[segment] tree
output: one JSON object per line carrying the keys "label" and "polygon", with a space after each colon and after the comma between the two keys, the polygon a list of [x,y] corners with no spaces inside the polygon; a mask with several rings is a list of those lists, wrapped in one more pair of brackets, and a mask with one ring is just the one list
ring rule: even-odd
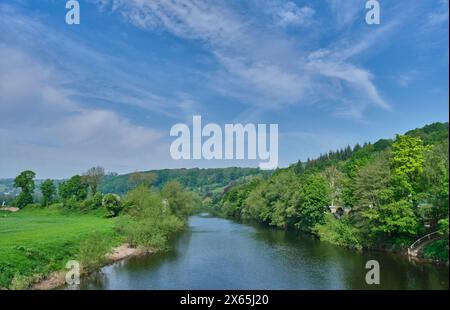
{"label": "tree", "polygon": [[53,198],[56,193],[56,188],[53,181],[49,179],[47,179],[42,183],[40,187],[43,197],[42,205],[44,206],[48,206],[53,200]]}
{"label": "tree", "polygon": [[372,162],[362,167],[358,172],[355,180],[354,201],[354,212],[357,219],[360,212],[370,207],[375,207],[391,202],[393,195],[392,191],[390,188],[391,176],[390,171],[389,162],[386,156],[382,154]]}
{"label": "tree", "polygon": [[398,135],[392,146],[391,166],[393,175],[393,179],[395,183],[397,195],[399,199],[405,199],[415,194],[415,188],[419,177],[423,170],[424,156],[426,148],[423,144],[422,140],[418,137],[414,137],[405,135]]}
{"label": "tree", "polygon": [[91,190],[92,195],[96,195],[97,189],[102,179],[105,175],[105,171],[103,167],[97,166],[98,167],[93,167],[88,170],[84,175],[84,177]]}
{"label": "tree", "polygon": [[308,231],[312,231],[312,230],[316,224],[323,224],[324,220],[324,216],[330,202],[330,191],[326,181],[322,176],[315,174],[317,175],[311,175],[307,177],[302,186],[300,192],[300,207],[298,213],[299,218],[296,227],[302,230]]}
{"label": "tree", "polygon": [[420,182],[421,184],[420,188],[421,192],[419,198],[425,202],[431,204],[431,208],[429,214],[431,222],[432,228],[436,227],[439,220],[448,216],[449,208],[449,156],[448,139],[437,145],[436,145],[427,152],[426,152],[423,171]]}
{"label": "tree", "polygon": [[415,235],[417,232],[417,220],[412,208],[411,203],[405,200],[402,200],[388,204],[382,205],[376,207],[370,208],[363,212],[363,214],[368,220],[368,226],[372,235],[382,234],[386,234],[389,236],[396,236],[403,234]]}
{"label": "tree", "polygon": [[110,217],[114,217],[118,215],[122,209],[122,205],[120,197],[116,194],[108,194],[103,197],[102,204],[102,205],[108,212],[108,216]]}
{"label": "tree", "polygon": [[16,200],[16,205],[18,208],[22,208],[27,205],[33,203],[33,194],[35,187],[34,178],[36,174],[33,171],[27,170],[22,172],[15,178],[14,183],[14,187],[21,188],[21,192]]}
{"label": "tree", "polygon": [[68,180],[59,184],[59,194],[62,199],[66,201],[70,199],[74,199],[76,201],[81,201],[87,198],[88,190],[88,184],[84,181],[82,177],[78,175],[75,175]]}
{"label": "tree", "polygon": [[193,198],[192,193],[184,191],[182,185],[177,181],[170,181],[162,188],[161,193],[162,197],[166,200],[171,211],[175,215],[179,217],[186,217],[192,212],[193,208]]}
{"label": "tree", "polygon": [[333,165],[326,168],[323,173],[328,183],[328,184],[330,191],[331,205],[334,206],[337,202],[339,205],[340,201],[341,191],[341,183],[343,175],[342,174],[337,168],[335,165]]}
{"label": "tree", "polygon": [[156,179],[156,177],[155,173],[149,172],[134,172],[129,175],[128,180],[128,185],[130,189],[132,189],[136,188],[140,185],[144,185],[148,188],[152,186]]}
{"label": "tree", "polygon": [[245,218],[252,218],[264,223],[270,223],[272,218],[272,210],[269,204],[268,197],[266,197],[266,193],[268,192],[269,186],[267,182],[263,182],[253,189],[249,194],[245,202],[245,207],[241,214]]}

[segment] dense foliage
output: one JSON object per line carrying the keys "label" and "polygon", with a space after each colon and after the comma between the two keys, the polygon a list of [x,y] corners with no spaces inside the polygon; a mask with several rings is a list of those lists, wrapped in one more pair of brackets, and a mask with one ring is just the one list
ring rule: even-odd
{"label": "dense foliage", "polygon": [[[323,155],[316,159],[297,163],[285,169],[280,169],[268,178],[253,178],[228,190],[212,209],[227,216],[244,219],[254,219],[265,224],[281,228],[297,229],[315,234],[324,240],[353,248],[371,247],[384,248],[404,248],[420,236],[446,226],[448,232],[448,213],[449,209],[448,174],[449,165],[448,144],[448,123],[436,123],[409,132],[404,135],[397,135],[394,140],[383,139],[373,143],[366,143],[362,146],[349,147]],[[427,255],[438,257],[436,250],[448,251],[448,234],[443,233],[443,240],[432,251],[428,249]],[[338,209],[334,216],[330,214],[330,209]]]}
{"label": "dense foliage", "polygon": [[181,185],[173,183],[161,191],[152,191],[146,185],[141,185],[129,192],[124,198],[124,204],[125,208],[124,213],[118,220],[117,229],[120,233],[125,236],[128,243],[134,246],[143,246],[156,250],[165,249],[170,236],[184,227],[186,217],[193,209],[193,205],[192,193],[183,191]]}
{"label": "dense foliage", "polygon": [[33,203],[33,193],[35,186],[34,180],[35,176],[34,171],[26,170],[19,174],[14,180],[14,187],[22,189],[16,200],[16,207],[22,208],[28,204]]}
{"label": "dense foliage", "polygon": [[81,176],[76,175],[58,185],[58,196],[53,180],[42,181],[40,185],[42,199],[40,204],[33,204],[34,172],[25,170],[15,180],[15,185],[22,189],[15,203],[23,209],[15,214],[1,213],[2,223],[0,230],[0,288],[23,289],[30,288],[32,284],[48,276],[51,272],[64,269],[65,263],[69,260],[75,258],[79,261],[82,274],[88,273],[102,266],[108,261],[107,254],[117,245],[127,243],[133,247],[141,246],[151,251],[165,250],[168,246],[168,241],[173,234],[185,227],[187,217],[202,203],[199,194],[184,189],[178,181],[167,182],[161,189],[152,187],[147,174],[142,175],[134,174],[133,183],[136,187],[122,197],[114,193],[104,194],[96,190],[103,169],[98,167]]}

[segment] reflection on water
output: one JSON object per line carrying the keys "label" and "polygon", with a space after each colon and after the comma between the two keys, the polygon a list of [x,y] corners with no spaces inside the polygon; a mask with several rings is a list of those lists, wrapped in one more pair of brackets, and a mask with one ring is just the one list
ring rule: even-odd
{"label": "reflection on water", "polygon": [[[448,289],[448,267],[425,264],[412,264],[405,258],[384,253],[373,253],[352,251],[291,232],[269,229],[256,225],[244,225],[229,220],[202,215],[189,218],[190,229],[175,239],[172,251],[144,257],[132,258],[103,268],[102,272],[82,281],[81,289]],[[380,263],[381,275],[381,284],[376,286],[365,284],[366,262],[374,258]]]}

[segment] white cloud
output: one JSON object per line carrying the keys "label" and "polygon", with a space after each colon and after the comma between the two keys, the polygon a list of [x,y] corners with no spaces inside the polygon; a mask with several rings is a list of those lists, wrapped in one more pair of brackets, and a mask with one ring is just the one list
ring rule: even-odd
{"label": "white cloud", "polygon": [[[153,29],[158,27],[162,27],[174,34],[179,36],[207,40],[218,43],[222,41],[236,40],[240,30],[240,23],[232,13],[228,10],[226,6],[220,5],[214,1],[188,0],[155,0],[151,1],[135,0],[111,0],[111,6],[113,11],[118,11],[128,20],[136,26],[146,29]],[[101,1],[102,8],[106,6],[106,0]]]}
{"label": "white cloud", "polygon": [[[162,29],[182,38],[201,40],[222,67],[217,72],[206,74],[211,77],[210,87],[229,97],[238,98],[243,102],[251,105],[272,108],[295,104],[309,104],[328,98],[329,86],[339,80],[350,88],[353,98],[341,92],[342,100],[334,100],[346,106],[348,102],[353,99],[355,105],[360,104],[361,112],[370,104],[385,108],[389,106],[382,98],[374,83],[374,78],[369,71],[349,62],[351,57],[360,53],[373,43],[368,39],[360,40],[358,45],[346,42],[340,46],[330,49],[330,56],[313,62],[307,57],[315,51],[310,48],[311,43],[299,38],[291,38],[274,33],[269,28],[261,25],[222,2],[197,0],[157,0],[153,1],[133,0],[110,0],[109,5],[114,11],[118,12],[133,24],[144,29],[153,30]],[[260,6],[269,5],[265,12],[271,12],[277,17],[275,22],[277,26],[306,25],[313,23],[314,10],[308,6],[300,7],[293,3],[271,2]],[[337,2],[329,1],[333,12],[344,19],[343,24],[350,24],[361,6],[356,1],[338,6]],[[103,8],[106,0],[102,0]],[[390,30],[384,26],[385,31]]]}
{"label": "white cloud", "polygon": [[[55,65],[53,69],[61,73],[55,79],[57,84],[78,90],[77,95],[81,101],[94,100],[101,100],[109,103],[115,108],[119,105],[127,105],[177,119],[177,114],[180,109],[186,112],[191,112],[195,107],[195,101],[183,94],[176,92],[170,97],[158,95],[157,90],[153,91],[151,81],[142,77],[146,72],[145,64],[128,59],[127,63],[124,65],[121,59],[98,51],[86,45],[83,41],[74,39],[70,36],[46,26],[36,18],[22,15],[9,6],[0,6],[0,26],[3,31],[0,35],[1,40],[15,45],[39,55],[44,55],[44,60]],[[39,70],[39,76],[45,76],[49,69],[45,66]]]}
{"label": "white cloud", "polygon": [[278,19],[277,24],[283,27],[292,26],[304,26],[312,24],[313,17],[316,11],[310,7],[306,6],[302,7],[298,7],[293,1],[285,3],[277,10],[276,15]]}
{"label": "white cloud", "polygon": [[353,90],[366,96],[372,102],[384,109],[389,109],[389,105],[382,99],[372,81],[373,77],[371,73],[365,70],[356,67],[350,64],[323,61],[319,60],[315,60],[309,63],[311,70],[312,70],[330,78],[336,78],[349,84]]}
{"label": "white cloud", "polygon": [[[161,133],[150,128],[136,125],[112,111],[104,109],[88,109],[72,99],[73,91],[57,85],[59,73],[20,49],[2,44],[0,48],[0,150],[0,178],[14,175],[21,169],[32,168],[43,176],[57,175],[61,177],[80,172],[95,164],[99,164],[115,168],[120,167],[126,171],[130,171],[150,165],[150,158],[160,149],[158,145],[161,141]],[[137,161],[142,167],[135,167]],[[163,157],[160,153],[154,157]]]}

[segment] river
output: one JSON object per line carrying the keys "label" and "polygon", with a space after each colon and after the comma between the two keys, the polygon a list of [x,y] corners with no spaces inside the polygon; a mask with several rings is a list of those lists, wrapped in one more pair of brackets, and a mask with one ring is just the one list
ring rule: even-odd
{"label": "river", "polygon": [[[189,229],[173,241],[173,249],[169,252],[142,257],[136,257],[104,267],[100,273],[83,280],[80,289],[449,289],[449,267],[427,264],[417,264],[409,262],[406,258],[390,254],[374,252],[357,252],[319,241],[311,237],[254,225],[241,224],[230,220],[213,217],[204,214],[189,218]],[[367,285],[365,281],[366,270],[365,265],[368,260],[377,260],[380,265],[380,285]]]}

